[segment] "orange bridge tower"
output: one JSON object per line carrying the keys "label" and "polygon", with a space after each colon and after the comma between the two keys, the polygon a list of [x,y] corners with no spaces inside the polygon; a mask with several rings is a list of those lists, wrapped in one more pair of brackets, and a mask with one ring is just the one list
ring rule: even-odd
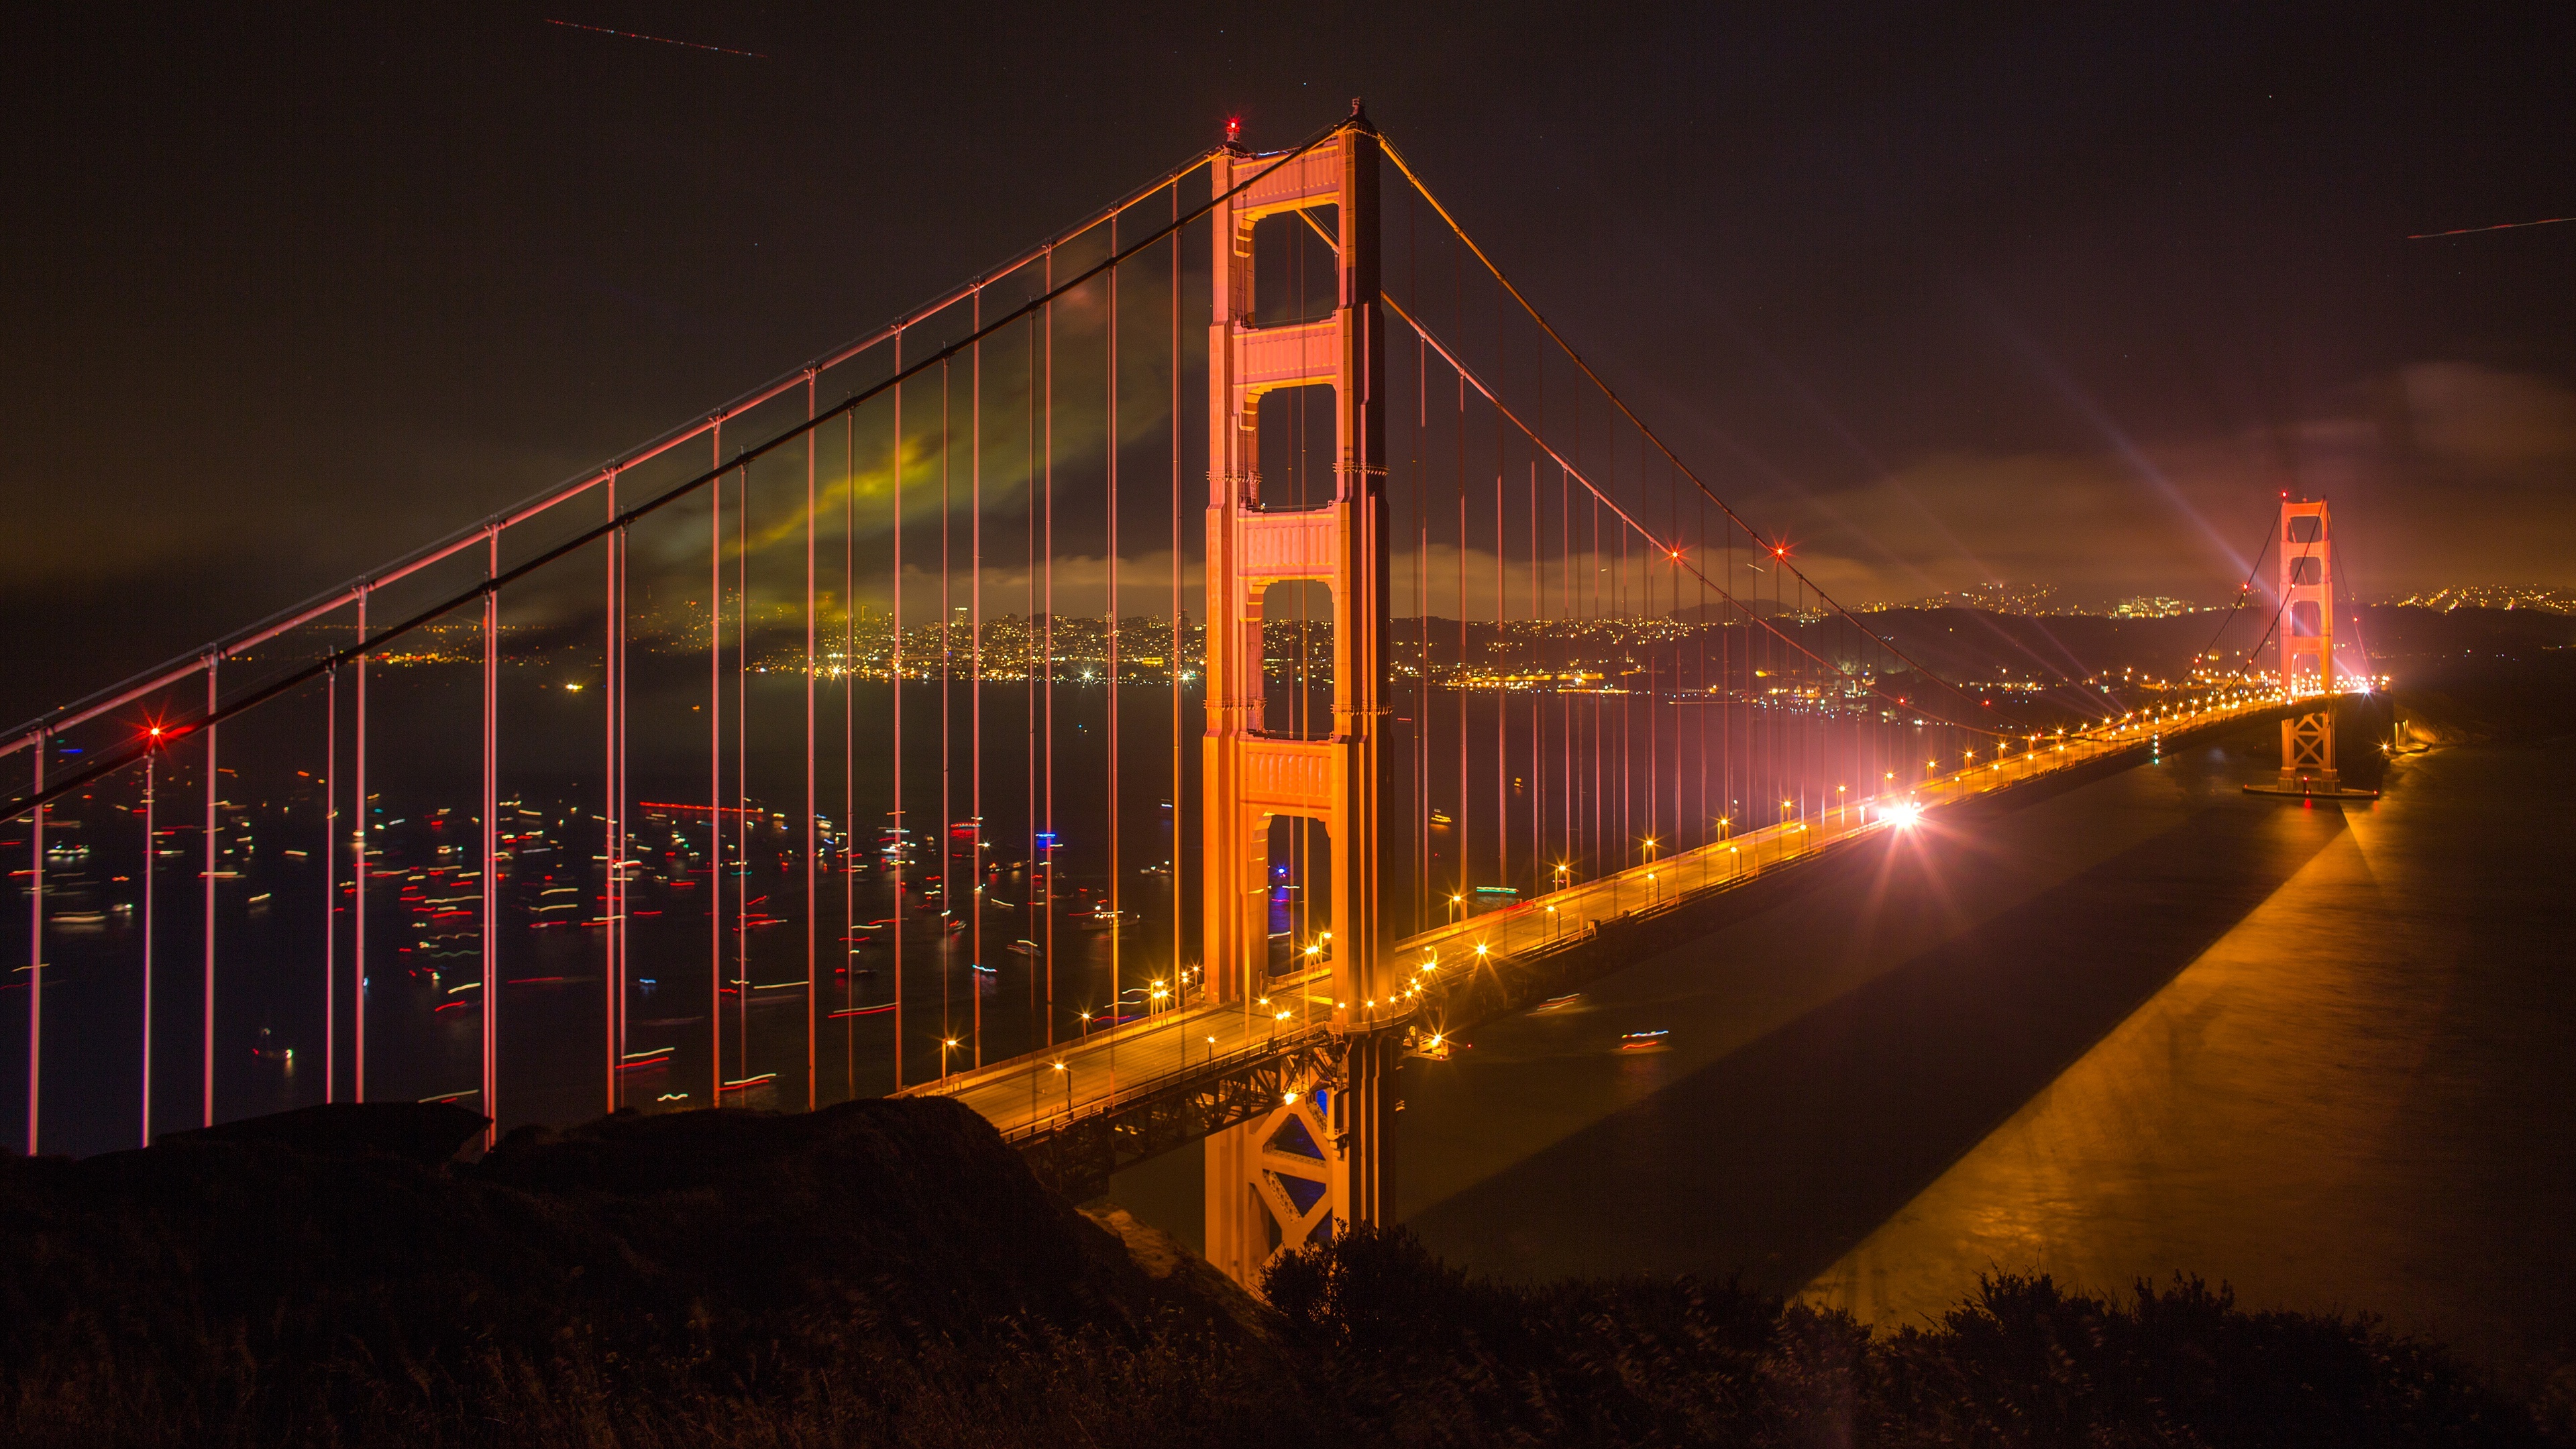
{"label": "orange bridge tower", "polygon": [[2280,682],[2285,701],[2315,700],[2315,708],[2282,721],[2282,764],[2275,790],[2287,794],[2340,795],[2341,783],[2336,761],[2333,697],[2337,689],[2334,670],[2332,551],[2328,505],[2324,502],[2282,500],[2276,542],[2281,557],[2275,630],[2279,643]]}
{"label": "orange bridge tower", "polygon": [[[1359,107],[1335,135],[1284,162],[1229,146],[1210,162],[1215,195],[1257,179],[1217,208],[1213,247],[1206,587],[1206,727],[1203,742],[1203,962],[1209,1002],[1330,1023],[1336,1048],[1267,1114],[1206,1141],[1206,1257],[1223,1271],[1251,1286],[1274,1255],[1379,1216],[1387,1079],[1399,1026],[1388,1004],[1380,958],[1379,781],[1388,606],[1379,252],[1379,140]],[[1333,706],[1327,733],[1264,719],[1264,596],[1280,584],[1320,584],[1331,596]],[[1268,506],[1260,479],[1260,413],[1265,394],[1330,387],[1336,426],[1332,498],[1319,507]],[[1255,326],[1255,230],[1264,218],[1291,214],[1333,242],[1338,291],[1329,317]],[[1330,933],[1292,956],[1294,975],[1274,977],[1267,917],[1271,824],[1279,816],[1313,823],[1327,840],[1313,885],[1329,896]]]}

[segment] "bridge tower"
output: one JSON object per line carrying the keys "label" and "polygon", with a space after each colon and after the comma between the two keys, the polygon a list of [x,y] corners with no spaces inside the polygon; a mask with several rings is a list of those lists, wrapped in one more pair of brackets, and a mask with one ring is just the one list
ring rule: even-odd
{"label": "bridge tower", "polygon": [[[1326,1237],[1341,1223],[1374,1221],[1382,1210],[1381,1161],[1394,1033],[1380,975],[1379,764],[1388,609],[1379,252],[1379,139],[1356,102],[1350,119],[1327,139],[1284,162],[1227,145],[1210,162],[1215,195],[1256,180],[1216,209],[1213,242],[1206,590],[1206,726],[1203,742],[1203,963],[1208,1001],[1273,1012],[1267,912],[1271,819],[1290,816],[1319,823],[1328,841],[1329,985],[1282,986],[1300,1021],[1329,1012],[1339,1066],[1295,1089],[1270,1113],[1206,1141],[1206,1257],[1250,1287],[1276,1252]],[[1274,584],[1320,582],[1331,594],[1333,705],[1329,734],[1300,738],[1264,720],[1263,596]],[[1332,500],[1318,508],[1265,507],[1259,467],[1261,399],[1270,393],[1315,386],[1333,389],[1336,444]],[[1330,316],[1255,326],[1255,228],[1262,218],[1299,212],[1335,241],[1337,288]]]}
{"label": "bridge tower", "polygon": [[2336,762],[2332,696],[2334,692],[2332,563],[2329,511],[2325,501],[2293,501],[2282,499],[2276,544],[2281,555],[2276,626],[2283,697],[2293,701],[2323,695],[2314,711],[2295,715],[2282,723],[2282,765],[2275,789],[2278,793],[2336,795],[2342,790]]}

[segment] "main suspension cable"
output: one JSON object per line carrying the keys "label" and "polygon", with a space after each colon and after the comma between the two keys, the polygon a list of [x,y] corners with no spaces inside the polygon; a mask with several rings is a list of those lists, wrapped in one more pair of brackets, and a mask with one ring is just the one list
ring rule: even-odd
{"label": "main suspension cable", "polygon": [[[1607,506],[1615,516],[1639,537],[1670,552],[1678,552],[1655,538],[1635,517],[1591,480],[1575,463],[1556,452],[1554,447],[1538,435],[1479,377],[1450,349],[1393,299],[1383,299],[1387,306],[1453,369],[1459,381],[1462,397],[1464,388],[1473,386],[1526,437],[1547,453],[1593,496],[1597,506]],[[1775,622],[1750,609],[1721,587],[1718,592],[1752,621],[1760,624],[1783,645],[1848,678],[1851,673],[1842,666],[1816,656],[1803,645],[1780,630]],[[2008,733],[1977,725],[1959,724],[1955,726],[2004,738],[2011,737]],[[1904,703],[1863,680],[1863,687],[1894,703]],[[1705,580],[1705,574],[1685,557],[1676,562]],[[1794,575],[1786,564],[1785,552],[1775,548],[1775,561]],[[1598,545],[1596,532],[1595,560],[1598,564]]]}
{"label": "main suspension cable", "polygon": [[[1488,256],[1406,162],[1393,144],[1380,138],[1384,153],[1505,291],[1628,421],[1750,538],[1761,543],[1761,536],[1696,474],[1607,384]],[[1967,695],[1863,625],[1829,595],[1816,588],[1817,596],[1891,653],[1967,700]],[[1812,590],[1815,586],[1782,554],[1777,555],[1780,565],[1799,577]]]}

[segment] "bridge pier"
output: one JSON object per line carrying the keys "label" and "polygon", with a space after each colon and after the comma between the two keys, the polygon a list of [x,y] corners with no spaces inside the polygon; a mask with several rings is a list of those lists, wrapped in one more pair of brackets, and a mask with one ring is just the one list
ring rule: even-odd
{"label": "bridge pier", "polygon": [[2275,622],[2282,693],[2285,700],[2313,699],[2314,708],[2295,713],[2281,723],[2282,761],[2276,781],[2270,786],[2245,786],[2248,793],[2327,798],[2371,798],[2376,791],[2346,791],[2337,763],[2333,703],[2338,691],[2333,654],[2332,551],[2328,504],[2324,501],[2293,501],[2283,496],[2274,539],[2279,555],[2278,611]]}
{"label": "bridge pier", "polygon": [[[1329,840],[1330,933],[1297,946],[1299,959],[1330,961],[1329,998],[1299,1002],[1299,1015],[1325,1005],[1337,1050],[1263,1116],[1211,1136],[1206,1149],[1207,1258],[1250,1288],[1273,1255],[1379,1215],[1390,1040],[1380,962],[1378,783],[1387,610],[1377,135],[1355,104],[1351,119],[1328,139],[1291,156],[1255,156],[1230,144],[1210,160],[1216,211],[1213,228],[1206,629],[1206,728],[1203,740],[1203,966],[1209,1001],[1253,1008],[1269,998],[1268,824],[1281,815],[1320,822]],[[1330,734],[1315,738],[1272,730],[1264,718],[1262,599],[1273,584],[1321,583],[1332,596],[1334,704]],[[1328,319],[1253,326],[1255,227],[1264,216],[1329,210],[1333,212],[1337,303]],[[1337,428],[1333,499],[1321,507],[1266,507],[1259,472],[1260,399],[1273,390],[1332,387]]]}
{"label": "bridge pier", "polygon": [[1382,1028],[1342,1036],[1329,1068],[1311,1076],[1266,1115],[1212,1135],[1205,1141],[1205,1257],[1222,1272],[1254,1289],[1275,1257],[1324,1241],[1349,1223],[1377,1221],[1385,1204],[1385,1136],[1392,1107],[1392,1073],[1403,1032]]}

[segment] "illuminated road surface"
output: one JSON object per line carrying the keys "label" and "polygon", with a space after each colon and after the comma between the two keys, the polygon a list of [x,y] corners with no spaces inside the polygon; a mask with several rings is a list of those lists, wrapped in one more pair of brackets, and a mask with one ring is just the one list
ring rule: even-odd
{"label": "illuminated road surface", "polygon": [[[2133,747],[2157,727],[2139,724],[2097,735],[2048,741],[1929,779],[1907,790],[1834,807],[1800,821],[1785,821],[1669,858],[1653,860],[1495,912],[1469,917],[1405,939],[1390,949],[1390,976],[1402,978],[1417,970],[1509,969],[1510,958],[1680,895],[1739,882],[1833,844],[1908,825],[1920,811],[1937,820],[1941,808]],[[1148,1089],[1157,1081],[1228,1056],[1259,1052],[1279,1038],[1323,1026],[1333,1008],[1335,983],[1328,968],[1276,986],[1268,1004],[1176,1008],[1118,1028],[1058,1044],[1055,1048],[916,1086],[910,1093],[954,1095],[1013,1137]],[[2187,720],[2196,724],[2268,707],[2261,701],[2218,706]],[[1410,1008],[1399,1001],[1351,1003],[1356,1012],[1397,1020]]]}

